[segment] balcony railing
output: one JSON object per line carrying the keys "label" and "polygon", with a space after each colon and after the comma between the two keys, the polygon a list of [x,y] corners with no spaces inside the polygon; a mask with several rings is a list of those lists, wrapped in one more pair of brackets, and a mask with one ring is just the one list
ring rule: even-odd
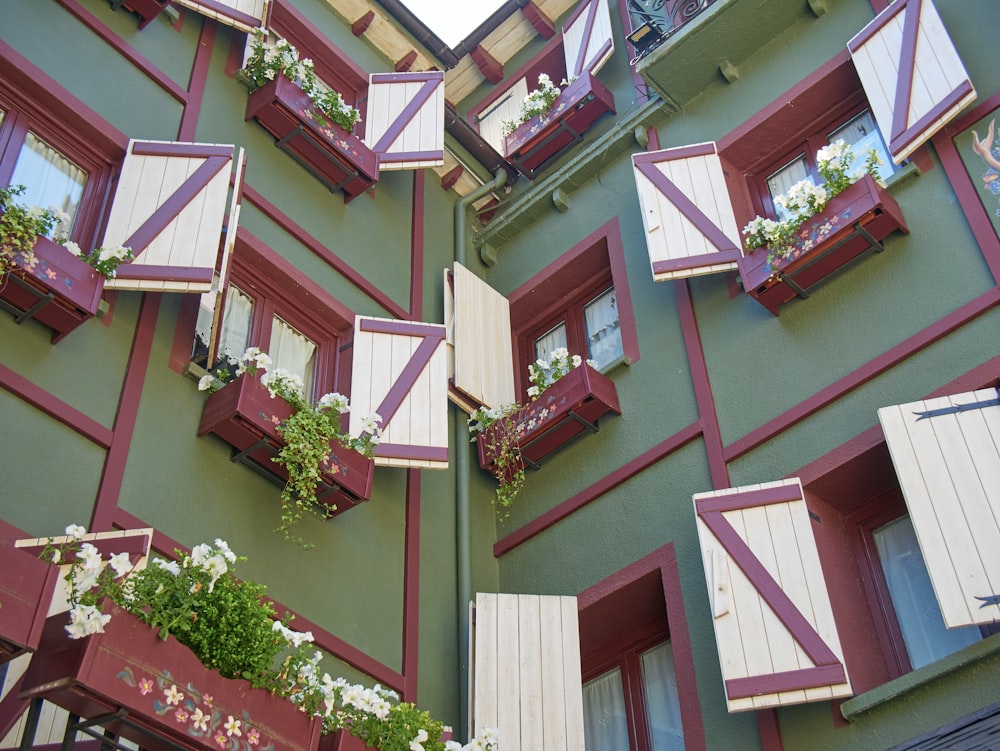
{"label": "balcony railing", "polygon": [[716,0],[629,0],[628,7],[631,29],[629,38],[636,50],[636,61],[657,47],[712,4]]}

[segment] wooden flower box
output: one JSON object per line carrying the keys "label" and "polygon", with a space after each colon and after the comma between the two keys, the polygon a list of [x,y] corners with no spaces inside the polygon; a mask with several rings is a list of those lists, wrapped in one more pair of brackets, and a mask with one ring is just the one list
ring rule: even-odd
{"label": "wooden flower box", "polygon": [[37,556],[14,547],[17,531],[3,523],[0,527],[0,665],[26,652],[35,651],[39,644],[52,598],[55,584],[59,576],[59,569],[41,560]]}
{"label": "wooden flower box", "polygon": [[140,18],[139,29],[143,29],[163,11],[170,4],[172,0],[112,0],[111,5],[112,9],[117,10],[123,6],[127,9],[137,14]]}
{"label": "wooden flower box", "polygon": [[343,190],[346,202],[367,190],[378,181],[379,158],[361,139],[330,121],[325,122],[315,110],[310,99],[298,86],[283,75],[249,94],[245,120],[255,119],[277,139],[276,145],[299,162],[333,192]]}
{"label": "wooden flower box", "polygon": [[[615,384],[606,376],[584,363],[568,373],[543,392],[538,399],[526,406],[517,417],[516,427],[522,458],[526,466],[537,469],[542,459],[582,434],[597,432],[599,419],[610,413],[621,415]],[[490,449],[490,439],[488,431],[478,437],[479,462],[482,468],[492,472],[495,458]]]}
{"label": "wooden flower box", "polygon": [[[231,383],[209,396],[205,403],[198,432],[199,436],[211,433],[221,438],[236,449],[232,460],[240,461],[258,469],[284,483],[288,477],[285,468],[272,460],[284,445],[276,427],[292,414],[291,409],[281,397],[272,398],[266,388],[261,385],[259,378],[243,374]],[[321,487],[317,489],[317,499],[328,508],[331,515],[337,515],[370,498],[374,467],[374,461],[355,451],[332,442],[330,463],[323,474],[324,480]]]}
{"label": "wooden flower box", "polygon": [[531,179],[546,164],[566,149],[581,141],[586,130],[598,119],[605,114],[615,112],[613,97],[610,91],[587,71],[564,89],[547,113],[520,124],[512,133],[505,137],[504,152],[509,161],[524,175]]}
{"label": "wooden flower box", "polygon": [[867,174],[831,200],[823,211],[806,221],[800,228],[795,246],[788,256],[768,264],[768,248],[756,249],[739,261],[744,290],[774,314],[778,315],[778,306],[796,297],[808,297],[810,290],[850,263],[860,259],[871,252],[882,252],[881,241],[893,231],[909,232],[900,208],[890,194]]}
{"label": "wooden flower box", "polygon": [[[202,665],[194,653],[171,637],[163,640],[146,624],[117,607],[109,606],[112,617],[104,632],[76,640],[69,639],[64,629],[69,617],[64,613],[47,619],[40,644],[26,672],[20,695],[22,699],[41,697],[87,720],[99,719],[100,727],[133,741],[149,751],[212,751],[253,748],[263,751],[315,751],[320,741],[321,721],[302,712],[288,700],[254,688],[245,680],[227,679]],[[239,720],[238,734],[226,726]]]}
{"label": "wooden flower box", "polygon": [[39,237],[34,246],[34,260],[26,259],[22,253],[18,255],[15,268],[8,274],[0,276],[0,306],[13,314],[17,324],[32,318],[53,330],[52,342],[56,342],[89,319],[98,314],[105,280],[95,269],[60,245],[45,237]]}

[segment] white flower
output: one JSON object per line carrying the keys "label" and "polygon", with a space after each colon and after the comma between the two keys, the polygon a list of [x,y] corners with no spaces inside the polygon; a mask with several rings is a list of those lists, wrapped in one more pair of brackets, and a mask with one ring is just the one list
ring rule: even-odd
{"label": "white flower", "polygon": [[75,242],[71,241],[67,241],[63,243],[63,247],[74,255],[78,257],[82,255],[82,250],[79,245]]}
{"label": "white flower", "polygon": [[206,391],[211,390],[214,384],[215,379],[212,374],[207,374],[202,376],[198,383],[198,391]]}
{"label": "white flower", "polygon": [[164,570],[169,572],[176,576],[180,574],[180,566],[177,561],[169,561],[159,558],[154,558],[153,564]]}
{"label": "white flower", "polygon": [[76,557],[82,561],[83,570],[89,572],[94,572],[99,570],[102,561],[101,554],[93,544],[88,542],[81,545]]}
{"label": "white flower", "polygon": [[70,524],[65,529],[65,534],[72,539],[81,539],[86,534],[86,530],[82,525]]}
{"label": "white flower", "polygon": [[428,740],[428,734],[425,729],[421,728],[415,738],[411,740],[409,745],[410,751],[424,751],[423,741],[424,742]]}
{"label": "white flower", "polygon": [[572,359],[572,364],[574,368],[578,367],[582,364],[583,360],[582,360],[581,356],[573,354]]}
{"label": "white flower", "polygon": [[350,411],[348,398],[336,392],[324,394],[319,400],[319,407],[327,409],[332,409],[340,414],[344,414]]}
{"label": "white flower", "polygon": [[128,552],[122,552],[111,556],[108,563],[118,577],[122,576],[131,570],[132,566]]}
{"label": "white flower", "polygon": [[380,425],[382,420],[381,416],[374,412],[369,412],[361,418],[360,424],[361,432],[373,434],[373,436],[377,435],[381,432]]}
{"label": "white flower", "polygon": [[533,399],[537,398],[540,394],[540,388],[536,385],[528,387],[527,392],[528,396]]}
{"label": "white flower", "polygon": [[78,639],[94,633],[103,633],[104,627],[111,619],[110,614],[104,614],[97,607],[90,605],[77,605],[70,609],[70,623],[65,628],[71,639]]}
{"label": "white flower", "polygon": [[236,555],[230,548],[227,542],[217,537],[214,542],[217,549],[229,563],[236,563]]}

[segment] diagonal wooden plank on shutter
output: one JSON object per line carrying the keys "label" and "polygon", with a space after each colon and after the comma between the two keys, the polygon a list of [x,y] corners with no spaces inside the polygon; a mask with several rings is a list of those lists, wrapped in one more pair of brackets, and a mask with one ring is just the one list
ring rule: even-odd
{"label": "diagonal wooden plank on shutter", "polygon": [[497,728],[505,751],[577,751],[584,748],[582,682],[576,597],[477,593],[476,599],[471,690],[473,701],[471,720],[475,734],[486,728]]}
{"label": "diagonal wooden plank on shutter", "polygon": [[993,388],[882,408],[878,413],[890,453],[944,621],[948,627],[993,623],[1000,615],[1000,537],[1000,398]]}
{"label": "diagonal wooden plank on shutter", "polygon": [[234,145],[131,141],[127,152],[103,240],[102,247],[129,246],[136,256],[133,261],[118,268],[116,277],[108,280],[105,287],[113,289],[184,292],[210,292],[220,256],[223,223],[226,215],[230,174],[233,168]]}
{"label": "diagonal wooden plank on shutter", "polygon": [[477,120],[481,137],[485,140],[500,154],[504,154],[504,139],[503,124],[508,121],[517,122],[520,117],[524,101],[528,93],[527,79],[521,78],[512,84],[510,88],[498,97],[477,116]]}
{"label": "diagonal wooden plank on shutter", "polygon": [[442,165],[444,161],[444,71],[428,71],[408,73],[371,74],[369,84],[365,142],[379,157],[379,170],[399,170]]}
{"label": "diagonal wooden plank on shutter", "polygon": [[882,135],[895,162],[900,163],[962,110],[976,99],[976,92],[932,0],[895,0],[847,44]]}
{"label": "diagonal wooden plank on shutter", "polygon": [[382,418],[382,440],[375,452],[376,465],[436,469],[446,469],[448,465],[447,389],[445,331],[444,325],[356,316],[353,352],[350,434],[360,435],[362,421],[367,413],[376,411]]}
{"label": "diagonal wooden plank on shutter", "polygon": [[568,76],[578,77],[587,71],[595,75],[611,56],[614,50],[610,11],[607,0],[584,0],[573,13],[563,27],[563,46]]}
{"label": "diagonal wooden plank on shutter", "polygon": [[634,173],[642,214],[648,251],[654,280],[661,281],[733,270],[741,256],[739,233],[715,142],[694,145],[632,155]]}
{"label": "diagonal wooden plank on shutter", "polygon": [[510,404],[516,400],[513,373],[513,347],[508,300],[462,265],[456,262],[450,279],[445,285],[446,324],[450,327],[449,341],[453,345],[454,365],[452,374],[455,388],[475,402],[492,407]]}
{"label": "diagonal wooden plank on shutter", "polygon": [[199,14],[246,32],[263,25],[267,15],[270,0],[174,0],[175,4],[189,9]]}
{"label": "diagonal wooden plank on shutter", "polygon": [[[801,485],[797,477],[780,482],[726,489],[693,496],[707,584],[715,615],[713,620],[729,711],[733,712],[850,696],[851,689]],[[727,596],[722,599],[716,594],[721,588]]]}

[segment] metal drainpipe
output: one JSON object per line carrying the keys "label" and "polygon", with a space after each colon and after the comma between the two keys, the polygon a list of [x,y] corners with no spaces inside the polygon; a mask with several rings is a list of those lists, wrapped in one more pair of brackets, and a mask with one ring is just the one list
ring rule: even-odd
{"label": "metal drainpipe", "polygon": [[[468,603],[472,598],[471,590],[469,524],[469,491],[470,457],[467,426],[458,419],[455,426],[456,466],[456,524],[458,619],[459,626],[458,643],[459,655],[460,717],[459,728],[464,730],[466,739],[471,739],[469,711],[469,636],[470,628]],[[454,230],[455,260],[461,264],[466,265],[466,209],[472,203],[504,185],[507,179],[507,172],[501,168],[497,172],[493,180],[458,200],[455,205]]]}

